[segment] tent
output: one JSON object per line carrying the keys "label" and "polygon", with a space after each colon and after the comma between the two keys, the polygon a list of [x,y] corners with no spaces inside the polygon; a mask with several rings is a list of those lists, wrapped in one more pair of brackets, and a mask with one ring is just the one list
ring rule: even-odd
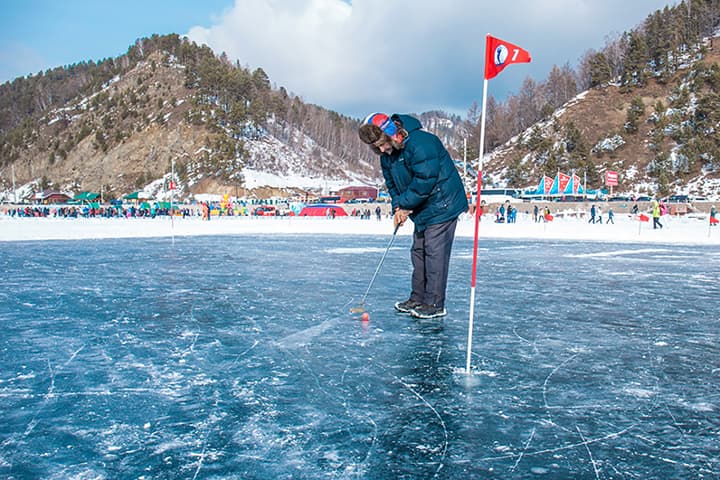
{"label": "tent", "polygon": [[570,178],[564,190],[562,191],[563,195],[583,195],[585,192],[583,186],[582,186],[580,177],[574,174]]}
{"label": "tent", "polygon": [[313,204],[306,206],[300,211],[299,216],[328,216],[328,212],[332,209],[336,210],[335,211],[335,216],[347,216],[347,214],[343,208],[337,205],[327,204]]}
{"label": "tent", "polygon": [[543,176],[537,188],[533,191],[526,191],[525,194],[527,196],[547,196],[553,184],[553,179],[547,176]]}
{"label": "tent", "polygon": [[101,196],[97,193],[89,192],[81,192],[74,197],[74,200],[85,201],[91,201]]}
{"label": "tent", "polygon": [[547,197],[584,196],[586,193],[581,183],[580,177],[575,174],[569,175],[558,172],[554,179],[547,176],[543,176],[535,190],[526,191],[523,197]]}
{"label": "tent", "polygon": [[75,196],[72,200],[67,203],[72,204],[84,204],[89,203],[95,201],[100,197],[100,193],[86,192],[81,192]]}
{"label": "tent", "polygon": [[563,195],[563,193],[569,184],[571,178],[569,175],[559,172],[554,179],[552,185],[548,194],[550,196],[558,196]]}

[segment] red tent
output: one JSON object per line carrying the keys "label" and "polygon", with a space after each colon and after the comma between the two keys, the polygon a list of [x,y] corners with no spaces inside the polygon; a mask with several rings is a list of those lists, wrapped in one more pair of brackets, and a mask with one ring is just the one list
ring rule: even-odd
{"label": "red tent", "polygon": [[337,205],[321,204],[313,204],[305,206],[300,212],[298,216],[328,216],[328,213],[331,209],[335,211],[335,216],[347,216],[347,214],[343,208]]}

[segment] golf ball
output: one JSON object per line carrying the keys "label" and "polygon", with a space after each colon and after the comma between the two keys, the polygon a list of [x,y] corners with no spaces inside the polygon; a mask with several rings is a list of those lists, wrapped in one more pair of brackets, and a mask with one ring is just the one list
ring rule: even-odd
{"label": "golf ball", "polygon": [[369,314],[366,312],[364,312],[361,317],[362,321],[369,321]]}

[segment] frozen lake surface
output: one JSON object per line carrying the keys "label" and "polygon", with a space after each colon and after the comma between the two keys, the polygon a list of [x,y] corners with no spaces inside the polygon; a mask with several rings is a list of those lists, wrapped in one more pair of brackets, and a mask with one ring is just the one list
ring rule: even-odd
{"label": "frozen lake surface", "polygon": [[269,235],[176,238],[87,241],[19,242],[0,244],[0,266],[4,275],[0,298],[0,478],[89,479],[305,479],[328,478],[406,479],[531,478],[581,479],[718,478],[720,474],[720,251],[713,247],[522,241],[483,241],[481,247],[471,376],[464,374],[472,239],[457,238],[451,267],[447,317],[440,321],[418,321],[393,313],[392,303],[409,295],[409,237],[398,237],[368,298],[369,324],[351,318],[347,310],[358,303],[390,237]]}

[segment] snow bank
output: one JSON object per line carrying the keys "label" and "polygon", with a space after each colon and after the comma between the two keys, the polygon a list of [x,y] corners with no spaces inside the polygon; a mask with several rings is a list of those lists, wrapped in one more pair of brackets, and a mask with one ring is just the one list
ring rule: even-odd
{"label": "snow bank", "polygon": [[[136,238],[211,235],[311,234],[336,235],[390,235],[392,231],[392,221],[384,217],[382,221],[361,219],[356,217],[340,217],[335,219],[298,217],[213,217],[211,221],[203,221],[198,217],[176,218],[172,221],[169,217],[145,218],[81,218],[77,219],[61,218],[21,218],[0,216],[0,241],[58,240],[62,239],[73,240],[115,238]],[[484,216],[479,227],[479,238],[558,240],[570,240],[633,243],[670,243],[708,245],[720,245],[720,227],[709,227],[708,217],[666,217],[662,219],[664,229],[652,230],[652,222],[638,222],[628,215],[616,215],[614,224],[588,224],[584,218],[558,218],[548,223],[534,223],[528,215],[520,214],[516,224],[494,224],[492,216]],[[458,223],[457,237],[474,237],[474,219],[465,214]],[[398,231],[398,235],[410,235],[413,229],[412,224],[408,223]]]}

